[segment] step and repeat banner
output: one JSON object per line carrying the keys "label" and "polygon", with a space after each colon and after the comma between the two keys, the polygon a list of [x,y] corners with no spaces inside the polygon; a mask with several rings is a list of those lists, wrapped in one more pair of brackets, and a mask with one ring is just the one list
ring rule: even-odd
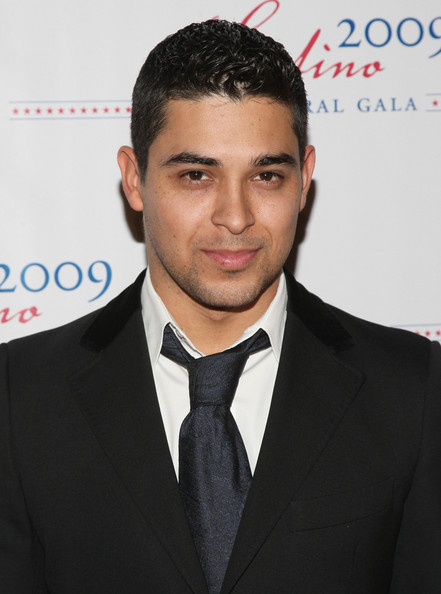
{"label": "step and repeat banner", "polygon": [[317,148],[317,166],[308,204],[300,220],[296,245],[289,262],[299,280],[324,299],[359,316],[391,326],[397,326],[441,340],[441,5],[434,0],[418,3],[403,0],[350,3],[345,1],[241,0],[160,0],[92,0],[43,0],[37,1],[1,0],[0,36],[2,71],[0,129],[1,202],[0,217],[0,342],[62,324],[101,306],[133,280],[146,263],[139,217],[127,208],[120,185],[116,156],[119,145],[128,144],[132,86],[149,51],[165,36],[192,22],[218,17],[245,23],[282,42],[303,72],[310,104],[310,141]]}

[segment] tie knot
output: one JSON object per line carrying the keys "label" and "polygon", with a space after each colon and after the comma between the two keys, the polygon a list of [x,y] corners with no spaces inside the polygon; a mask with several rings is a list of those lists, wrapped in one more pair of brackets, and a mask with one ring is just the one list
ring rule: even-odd
{"label": "tie knot", "polygon": [[241,375],[249,355],[269,347],[270,343],[267,333],[260,329],[251,337],[232,348],[222,352],[195,359],[186,351],[177,338],[168,323],[164,330],[164,337],[161,353],[172,360],[188,369],[191,405],[192,409],[199,406],[218,405],[230,407]]}

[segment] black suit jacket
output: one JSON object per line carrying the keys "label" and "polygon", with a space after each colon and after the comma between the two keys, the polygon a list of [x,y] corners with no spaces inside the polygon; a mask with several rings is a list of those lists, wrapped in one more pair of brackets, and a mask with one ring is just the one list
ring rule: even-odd
{"label": "black suit jacket", "polygon": [[[403,331],[383,328],[357,319],[324,304],[288,276],[289,305],[280,365],[261,451],[223,587],[223,593],[374,594],[441,593],[441,369],[439,345]],[[0,349],[0,586],[1,594],[87,594],[206,593],[205,582],[185,518],[155,392],[140,309],[141,278],[104,309],[61,328],[3,345]]]}

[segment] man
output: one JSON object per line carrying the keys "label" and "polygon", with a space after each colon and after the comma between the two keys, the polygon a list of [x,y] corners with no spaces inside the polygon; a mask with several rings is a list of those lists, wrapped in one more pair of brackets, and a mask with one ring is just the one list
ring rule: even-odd
{"label": "man", "polygon": [[[300,73],[282,46],[260,33],[237,24],[213,21],[187,27],[156,46],[141,70],[133,95],[132,136],[134,148],[121,147],[118,156],[124,190],[131,207],[143,212],[149,270],[104,309],[61,328],[5,345],[0,349],[1,383],[0,591],[5,593],[114,594],[209,592],[330,594],[355,593],[433,594],[441,592],[441,362],[439,345],[413,335],[361,321],[318,300],[281,269],[292,247],[298,213],[304,206],[314,167],[314,149],[306,144],[307,103]],[[230,382],[228,403],[196,400]]]}

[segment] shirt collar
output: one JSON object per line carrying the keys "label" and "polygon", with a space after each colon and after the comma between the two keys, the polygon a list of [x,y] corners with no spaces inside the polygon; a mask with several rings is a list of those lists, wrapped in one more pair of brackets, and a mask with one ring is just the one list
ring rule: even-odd
{"label": "shirt collar", "polygon": [[[162,346],[163,332],[165,327],[169,322],[184,346],[195,358],[203,355],[191,342],[173,318],[156,292],[151,281],[149,270],[148,268],[141,292],[142,315],[149,349],[151,363],[154,368],[158,360]],[[247,328],[239,339],[231,347],[250,337],[260,328],[266,331],[269,337],[273,353],[279,362],[280,357],[286,318],[287,294],[285,275],[283,273],[280,277],[276,294],[265,313],[251,326]]]}

